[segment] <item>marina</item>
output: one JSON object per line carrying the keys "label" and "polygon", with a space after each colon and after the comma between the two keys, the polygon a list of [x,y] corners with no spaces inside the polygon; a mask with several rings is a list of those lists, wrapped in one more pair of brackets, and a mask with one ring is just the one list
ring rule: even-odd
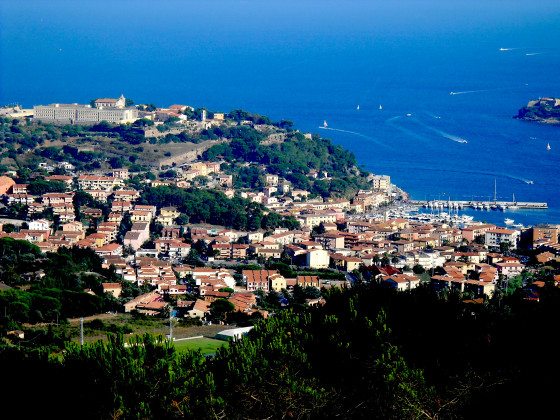
{"label": "marina", "polygon": [[544,202],[527,202],[505,201],[481,201],[477,200],[457,201],[447,200],[449,201],[439,200],[433,200],[429,201],[423,200],[411,200],[410,203],[416,206],[433,209],[443,208],[456,209],[460,209],[469,208],[481,210],[533,209],[548,209],[548,203]]}

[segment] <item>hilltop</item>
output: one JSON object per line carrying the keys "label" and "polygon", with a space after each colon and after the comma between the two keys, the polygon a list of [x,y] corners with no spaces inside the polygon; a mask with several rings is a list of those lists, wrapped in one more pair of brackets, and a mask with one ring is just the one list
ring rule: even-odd
{"label": "hilltop", "polygon": [[[95,124],[71,124],[25,118],[21,119],[1,118],[0,145],[3,157],[0,163],[0,169],[37,172],[40,166],[68,162],[79,172],[105,172],[124,167],[132,173],[170,170],[200,159],[207,161],[217,159],[225,163],[225,172],[239,180],[238,186],[252,188],[264,174],[261,166],[267,166],[272,174],[283,176],[297,187],[325,197],[337,197],[350,196],[366,185],[368,173],[360,169],[352,153],[315,134],[305,134],[293,129],[291,121],[272,122],[268,117],[236,109],[228,113],[214,113],[201,108],[194,111],[185,106],[185,113],[165,112],[159,108],[153,112],[153,119],[143,118],[129,124],[111,124],[103,121]],[[307,176],[311,173],[318,174],[317,182]]]}
{"label": "hilltop", "polygon": [[540,98],[537,100],[531,100],[526,107],[521,108],[518,112],[518,115],[514,118],[530,121],[534,121],[551,124],[560,124],[560,99],[546,97],[548,98]]}

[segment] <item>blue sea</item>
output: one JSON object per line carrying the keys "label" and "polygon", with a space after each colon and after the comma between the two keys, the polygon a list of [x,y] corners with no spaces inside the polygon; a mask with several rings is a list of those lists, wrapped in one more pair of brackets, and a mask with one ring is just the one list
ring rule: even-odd
{"label": "blue sea", "polygon": [[[505,216],[527,225],[542,222],[560,223],[560,128],[512,119],[529,100],[547,96],[560,97],[560,1],[418,1],[242,1],[220,0],[196,1],[106,1],[0,1],[0,104],[17,102],[26,107],[55,102],[88,103],[91,98],[127,96],[137,103],[155,103],[161,107],[177,103],[223,111],[241,108],[277,119],[291,119],[300,130],[319,134],[352,151],[367,171],[388,176],[415,199],[493,199],[495,181],[498,199],[550,203],[547,211],[466,211],[487,222],[502,223]],[[326,120],[329,129],[321,128]]]}

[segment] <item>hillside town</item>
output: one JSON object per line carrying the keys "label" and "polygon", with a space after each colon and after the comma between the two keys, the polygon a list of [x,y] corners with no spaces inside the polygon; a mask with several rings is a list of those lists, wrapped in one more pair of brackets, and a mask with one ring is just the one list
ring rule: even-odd
{"label": "hillside town", "polygon": [[[351,197],[328,198],[293,186],[290,181],[262,163],[244,163],[265,174],[261,188],[235,188],[234,175],[222,172],[225,160],[205,161],[198,158],[173,163],[171,176],[161,173],[159,177],[144,177],[141,184],[130,180],[144,174],[132,172],[126,167],[90,172],[78,171],[71,162],[45,159],[30,182],[58,186],[59,191],[38,193],[36,185],[20,182],[14,170],[0,177],[0,192],[5,214],[17,214],[23,219],[7,220],[2,224],[0,237],[27,241],[37,246],[42,253],[55,252],[62,247],[90,248],[102,259],[104,268],[112,268],[123,282],[129,282],[147,293],[122,300],[122,311],[164,316],[171,309],[176,316],[207,320],[213,301],[227,300],[235,312],[266,317],[270,314],[262,304],[267,294],[274,294],[283,306],[287,306],[295,288],[307,291],[305,302],[310,305],[321,303],[321,290],[333,287],[351,287],[358,282],[377,282],[404,292],[429,283],[437,290],[455,289],[477,302],[507,288],[511,279],[521,279],[521,286],[528,289],[527,298],[537,300],[542,282],[526,282],[524,275],[560,256],[559,226],[543,224],[520,230],[462,219],[456,224],[451,219],[405,217],[395,209],[407,204],[407,195],[395,186],[388,175],[368,175],[368,189],[360,189]],[[178,206],[146,204],[145,190],[160,187],[183,189],[213,189],[229,199],[239,198],[263,206],[265,213],[297,221],[292,227],[272,226],[265,230],[257,223],[254,229],[237,229],[205,223],[191,223]],[[148,110],[125,106],[125,97],[117,99],[98,99],[94,107],[74,104],[34,107],[34,119],[72,122],[101,120],[103,109],[127,113],[112,122],[124,123],[142,118],[160,125],[172,118],[187,123],[186,111],[195,109],[184,105]],[[120,298],[122,283],[102,283],[102,292]],[[208,124],[223,123],[228,114],[212,113],[210,121],[204,109],[199,118]],[[529,249],[538,249],[535,262],[514,252],[520,244]],[[311,181],[332,179],[325,170],[311,170],[305,175]],[[28,278],[35,278],[42,273],[27,273]]]}

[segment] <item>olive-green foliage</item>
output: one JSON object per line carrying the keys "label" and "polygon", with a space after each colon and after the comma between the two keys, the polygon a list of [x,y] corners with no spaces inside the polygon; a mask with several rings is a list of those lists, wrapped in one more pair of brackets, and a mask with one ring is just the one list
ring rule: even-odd
{"label": "olive-green foliage", "polygon": [[53,181],[37,180],[30,183],[27,188],[29,193],[33,195],[40,195],[45,193],[58,192],[66,192],[66,184],[62,182],[58,181]]}
{"label": "olive-green foliage", "polygon": [[263,135],[249,127],[232,127],[227,137],[232,139],[230,144],[215,145],[204,153],[204,158],[208,160],[214,160],[217,155],[222,155],[228,160],[235,159],[267,164],[272,172],[284,176],[290,171],[304,173],[308,173],[310,169],[324,170],[335,176],[347,175],[348,169],[356,165],[355,156],[350,152],[346,151],[340,146],[333,145],[329,139],[323,139],[318,136],[309,139],[297,132],[288,134],[285,142],[268,146],[259,145]]}
{"label": "olive-green foliage", "polygon": [[[85,418],[169,418],[174,417],[225,418],[346,417],[391,418],[417,418],[422,410],[431,410],[434,390],[425,383],[422,372],[409,367],[393,343],[384,312],[370,311],[357,295],[348,297],[342,292],[332,300],[332,305],[298,314],[288,311],[258,324],[246,340],[232,342],[228,347],[218,349],[215,357],[206,359],[197,352],[176,353],[168,342],[148,335],[135,338],[126,347],[121,336],[111,336],[108,343],[99,342],[82,346],[68,344],[63,357],[35,368],[34,381],[39,386],[47,382],[51,385],[43,388],[42,398],[52,398],[56,392],[65,395],[65,404],[57,407],[58,414],[64,417],[88,401],[96,401],[80,415]],[[371,320],[367,312],[377,314]],[[7,356],[0,354],[0,362]]]}
{"label": "olive-green foliage", "polygon": [[264,207],[258,203],[254,203],[240,197],[229,199],[221,192],[213,190],[183,189],[173,186],[147,188],[142,195],[142,202],[159,207],[175,206],[183,213],[187,215],[191,223],[205,222],[243,230],[272,229],[279,226],[294,228],[300,225],[292,218],[282,218],[276,213],[263,214]]}
{"label": "olive-green foliage", "polygon": [[36,246],[24,240],[16,240],[12,238],[0,238],[0,270],[5,271],[7,267],[18,267],[20,273],[28,270],[33,267],[28,265],[36,260],[36,259],[41,253],[40,249]]}
{"label": "olive-green foliage", "polygon": [[[260,144],[263,135],[252,127],[244,126],[231,128],[224,133],[226,138],[230,138],[232,142],[218,144],[204,152],[203,157],[207,160],[215,160],[219,155],[230,161],[252,162],[267,165],[270,172],[284,177],[291,182],[294,188],[308,190],[315,194],[326,196],[341,196],[354,192],[365,185],[364,173],[353,169],[357,165],[355,156],[341,147],[333,145],[329,139],[323,139],[316,135],[310,139],[298,132],[290,132],[286,134],[286,140],[280,144],[264,145]],[[235,186],[252,188],[260,187],[263,182],[262,175],[258,169],[241,166],[232,166],[231,171],[234,175]],[[311,169],[327,172],[329,176],[335,178],[328,181],[320,179],[312,183],[306,176]]]}
{"label": "olive-green foliage", "polygon": [[[121,337],[112,337],[107,344],[68,345],[64,354],[48,362],[44,352],[18,352],[14,346],[0,344],[0,363],[9,386],[1,395],[16,406],[30,399],[25,387],[31,376],[35,386],[42,391],[34,395],[34,404],[25,406],[26,415],[56,413],[57,418],[75,417],[79,411],[81,418],[333,418],[401,419],[406,418],[540,418],[554,408],[556,388],[544,386],[560,374],[560,364],[553,356],[544,361],[542,355],[554,354],[558,344],[553,332],[560,314],[560,290],[548,282],[540,291],[540,302],[526,301],[520,288],[510,296],[497,296],[482,304],[463,303],[460,293],[437,294],[431,287],[422,286],[410,292],[400,292],[373,284],[345,290],[332,289],[323,293],[327,303],[321,307],[303,309],[300,313],[285,311],[259,323],[246,339],[232,342],[228,347],[219,349],[214,357],[205,358],[196,352],[177,354],[169,343],[151,336],[137,337],[127,347]],[[538,401],[510,397],[523,389],[539,389]],[[63,395],[64,403],[53,405]]]}
{"label": "olive-green foliage", "polygon": [[[85,316],[109,310],[115,310],[115,303],[110,297],[101,295],[100,282],[105,281],[117,281],[113,270],[103,270],[100,257],[91,249],[74,247],[70,248],[61,247],[56,253],[48,253],[40,258],[40,249],[26,241],[15,240],[3,237],[0,241],[0,257],[2,261],[1,278],[11,284],[24,283],[22,273],[32,272],[30,280],[24,280],[30,284],[29,290],[12,289],[0,292],[0,303],[9,319],[19,323],[26,322],[53,322],[57,319],[63,320],[67,317]],[[85,287],[98,292],[99,296],[84,293]],[[41,272],[44,276],[34,276],[33,272]]]}

